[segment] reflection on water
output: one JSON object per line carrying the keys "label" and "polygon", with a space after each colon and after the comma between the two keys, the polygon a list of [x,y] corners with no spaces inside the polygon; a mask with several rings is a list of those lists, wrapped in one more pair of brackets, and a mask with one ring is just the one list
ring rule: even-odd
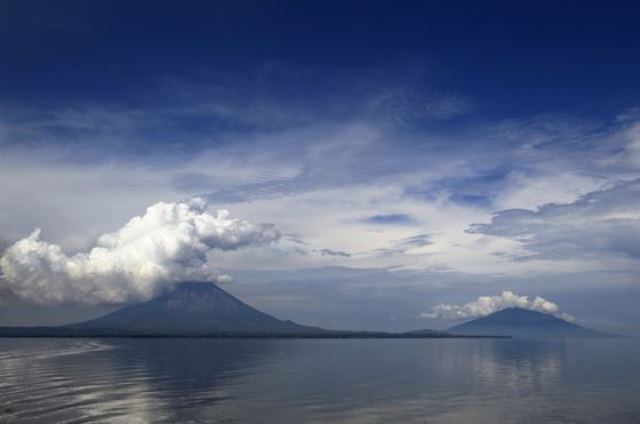
{"label": "reflection on water", "polygon": [[326,422],[368,423],[372,422],[479,423],[567,423],[639,423],[640,417],[640,344],[633,340],[525,341],[521,340],[248,340],[183,339],[0,339],[0,422],[271,422],[275,423]]}

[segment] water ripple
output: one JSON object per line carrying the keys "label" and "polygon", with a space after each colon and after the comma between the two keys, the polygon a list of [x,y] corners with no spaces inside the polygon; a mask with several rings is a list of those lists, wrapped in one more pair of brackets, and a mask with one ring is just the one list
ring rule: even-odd
{"label": "water ripple", "polygon": [[271,423],[328,422],[369,423],[374,422],[485,423],[561,423],[566,422],[589,423],[614,422],[623,424],[640,422],[640,344],[634,340],[616,341],[417,340],[164,340],[3,339],[0,345],[0,422],[20,423],[153,422],[264,422]]}

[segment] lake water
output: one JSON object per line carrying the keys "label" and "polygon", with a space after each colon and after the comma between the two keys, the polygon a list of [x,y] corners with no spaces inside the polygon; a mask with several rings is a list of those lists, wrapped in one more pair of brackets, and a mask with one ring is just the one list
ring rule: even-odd
{"label": "lake water", "polygon": [[446,339],[308,340],[136,339],[0,339],[0,422],[124,422],[221,422],[309,423],[318,422],[373,423],[403,422],[438,423],[640,423],[640,341],[631,339],[554,341]]}

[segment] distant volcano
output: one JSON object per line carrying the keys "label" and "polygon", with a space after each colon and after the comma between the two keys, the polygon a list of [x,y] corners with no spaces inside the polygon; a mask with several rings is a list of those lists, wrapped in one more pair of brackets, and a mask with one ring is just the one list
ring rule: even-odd
{"label": "distant volcano", "polygon": [[204,282],[186,282],[180,284],[171,292],[148,302],[127,306],[102,317],[65,327],[74,330],[111,330],[115,332],[127,332],[157,334],[186,334],[219,333],[264,333],[311,334],[325,331],[319,328],[304,326],[288,321],[283,321],[249,306],[212,283]]}
{"label": "distant volcano", "polygon": [[280,320],[249,306],[212,283],[206,282],[184,282],[178,284],[174,290],[148,302],[127,306],[101,317],[80,323],[56,327],[0,327],[0,337],[235,337],[255,337],[278,338],[282,337],[311,338],[431,338],[464,337],[431,330],[424,330],[415,332],[395,333],[367,331],[329,330],[316,327],[305,326],[286,320]]}
{"label": "distant volcano", "polygon": [[501,335],[517,337],[556,338],[583,337],[612,337],[612,335],[583,327],[548,314],[520,308],[507,308],[494,313],[453,327],[446,331],[452,334],[465,335]]}

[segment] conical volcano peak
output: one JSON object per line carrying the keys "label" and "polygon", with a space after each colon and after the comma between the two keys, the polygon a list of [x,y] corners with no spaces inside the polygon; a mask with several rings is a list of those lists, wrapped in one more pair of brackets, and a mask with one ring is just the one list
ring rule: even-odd
{"label": "conical volcano peak", "polygon": [[216,315],[227,314],[246,308],[250,307],[221,289],[213,283],[209,282],[195,282],[191,281],[187,282],[178,283],[173,290],[151,301],[157,307],[162,307],[175,312],[180,311],[186,314],[205,314],[210,315],[215,313]]}
{"label": "conical volcano peak", "polygon": [[90,329],[105,329],[149,333],[176,334],[234,332],[276,333],[280,332],[293,333],[310,333],[321,331],[316,328],[299,325],[289,321],[283,321],[260,311],[246,304],[228,293],[213,283],[198,281],[189,281],[176,284],[173,290],[145,303],[127,306],[103,317],[74,325],[73,328]]}
{"label": "conical volcano peak", "polygon": [[499,310],[490,315],[509,317],[513,318],[522,317],[542,319],[553,319],[557,317],[552,313],[547,312],[543,312],[531,309],[518,307],[508,307]]}
{"label": "conical volcano peak", "polygon": [[221,290],[215,283],[207,281],[184,281],[176,283],[176,284],[172,292],[182,292],[186,291],[193,292],[213,292]]}
{"label": "conical volcano peak", "polygon": [[215,283],[203,281],[187,281],[177,283],[172,290],[164,293],[160,298],[196,297],[225,296],[231,297],[230,295],[216,285]]}
{"label": "conical volcano peak", "polygon": [[498,311],[486,316],[475,319],[450,328],[448,331],[454,334],[467,335],[502,335],[518,337],[601,337],[609,335],[574,324],[550,314],[517,307],[510,307]]}
{"label": "conical volcano peak", "polygon": [[494,313],[503,313],[501,312],[516,314],[527,314],[531,313],[545,315],[551,315],[553,314],[539,311],[532,309],[520,307],[519,307],[512,306],[501,309]]}

